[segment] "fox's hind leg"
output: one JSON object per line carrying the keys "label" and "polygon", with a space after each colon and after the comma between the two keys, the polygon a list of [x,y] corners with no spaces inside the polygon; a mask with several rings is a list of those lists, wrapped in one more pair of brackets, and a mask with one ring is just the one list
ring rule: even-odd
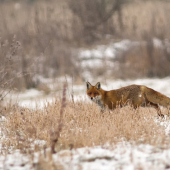
{"label": "fox's hind leg", "polygon": [[152,106],[157,110],[158,116],[162,116],[160,117],[164,118],[164,116],[161,112],[161,110],[158,104],[155,104],[151,102],[149,102],[146,104]]}
{"label": "fox's hind leg", "polygon": [[153,103],[148,100],[145,94],[144,95],[144,100],[145,106],[151,106],[155,108],[157,110],[158,116],[162,116],[160,117],[164,118],[164,116],[161,112],[161,110],[158,104]]}

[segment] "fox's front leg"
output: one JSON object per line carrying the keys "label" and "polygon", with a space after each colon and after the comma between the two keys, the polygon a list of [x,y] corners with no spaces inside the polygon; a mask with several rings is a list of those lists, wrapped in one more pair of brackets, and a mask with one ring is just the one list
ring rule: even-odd
{"label": "fox's front leg", "polygon": [[110,107],[107,105],[103,105],[99,107],[101,108],[100,111],[102,113],[107,112],[111,113],[115,108],[116,107]]}
{"label": "fox's front leg", "polygon": [[101,114],[103,114],[105,110],[101,108],[100,111]]}
{"label": "fox's front leg", "polygon": [[105,109],[106,111],[106,106],[105,108],[103,104],[98,106],[100,106],[100,112],[103,113],[104,113]]}
{"label": "fox's front leg", "polygon": [[103,112],[108,111],[110,114],[111,112],[112,108],[111,110],[107,105],[105,106],[103,105],[99,107],[101,108],[100,111],[101,113],[105,113]]}
{"label": "fox's front leg", "polygon": [[100,113],[102,114],[106,111],[110,113],[111,113],[112,110],[108,109],[100,109]]}

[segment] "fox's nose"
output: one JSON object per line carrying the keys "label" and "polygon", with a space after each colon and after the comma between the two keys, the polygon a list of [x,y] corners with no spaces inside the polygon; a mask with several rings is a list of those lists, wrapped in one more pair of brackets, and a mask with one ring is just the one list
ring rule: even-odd
{"label": "fox's nose", "polygon": [[91,100],[93,100],[93,97],[91,97]]}

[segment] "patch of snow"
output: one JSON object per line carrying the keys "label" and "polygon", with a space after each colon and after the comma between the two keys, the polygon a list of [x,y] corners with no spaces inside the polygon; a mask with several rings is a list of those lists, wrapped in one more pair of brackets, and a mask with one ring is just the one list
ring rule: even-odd
{"label": "patch of snow", "polygon": [[[85,80],[88,81],[94,86],[97,82],[101,81],[101,86],[104,90],[108,90],[119,89],[119,88],[134,84],[140,85],[144,85],[153,89],[165,95],[170,97],[170,77],[168,77],[161,79],[157,78],[149,79],[150,78],[131,80],[123,80],[119,79],[113,80],[108,79],[103,81],[103,78],[99,78],[94,81],[94,79],[90,76],[88,71],[86,72],[88,79]],[[9,101],[13,100],[13,101],[18,103],[20,105],[19,106],[31,108],[42,108],[48,104],[48,103],[52,103],[55,99],[55,97],[61,95],[62,91],[62,89],[53,93],[49,95],[45,95],[44,92],[33,89],[31,89],[21,93],[15,93],[11,95],[9,99],[7,98]],[[68,87],[67,92],[68,98],[71,99],[71,94],[73,93],[75,101],[80,100],[86,100],[86,85],[84,81],[84,84],[80,85],[73,85],[72,87],[72,83],[68,83]],[[69,77],[68,80],[70,81]],[[56,83],[58,82],[57,80]],[[4,118],[0,119],[1,120]]]}
{"label": "patch of snow", "polygon": [[[144,144],[140,145],[134,145],[126,142],[122,142],[115,145],[108,145],[92,147],[88,147],[70,150],[63,150],[57,153],[58,154],[53,154],[53,159],[55,163],[60,162],[64,166],[65,170],[78,170],[81,166],[81,169],[86,170],[112,170],[123,169],[121,170],[150,169],[159,170],[170,169],[170,149],[163,149],[149,145]],[[17,149],[13,154],[9,154],[5,156],[0,155],[0,170],[6,169],[15,170],[25,170],[33,168],[33,163],[38,163],[38,158],[40,153],[34,153],[34,159],[35,160],[31,161],[28,156],[21,154]]]}
{"label": "patch of snow", "polygon": [[155,47],[161,47],[162,48],[163,47],[163,43],[160,39],[156,38],[153,38],[153,43]]}
{"label": "patch of snow", "polygon": [[21,154],[19,150],[15,150],[17,151],[13,152],[13,154],[9,154],[5,156],[1,155],[0,158],[0,170],[8,169],[11,170],[29,170],[33,168],[31,162],[30,164],[30,160],[28,156],[23,156],[25,155]]}
{"label": "patch of snow", "polygon": [[43,94],[43,92],[41,91],[39,91],[35,89],[31,89],[27,90],[25,92],[19,93],[18,98],[24,98],[22,99],[27,98],[31,98],[35,96],[42,96]]}
{"label": "patch of snow", "polygon": [[111,61],[103,59],[104,60],[98,59],[95,59],[91,60],[83,60],[81,63],[82,68],[85,68],[83,69],[88,68],[100,68],[105,67],[109,68],[110,67],[114,67],[115,65],[115,63]]}
{"label": "patch of snow", "polygon": [[100,59],[95,59],[91,60],[84,60],[81,62],[81,66],[84,68],[91,67],[89,68],[94,68],[95,67],[96,68],[104,66],[103,65],[103,61]]}
{"label": "patch of snow", "polygon": [[36,140],[35,139],[34,144],[42,146],[46,144],[46,141],[44,140]]}
{"label": "patch of snow", "polygon": [[116,43],[112,43],[105,45],[100,45],[95,48],[96,49],[86,50],[80,50],[79,57],[81,59],[89,59],[96,58],[100,59],[104,58],[104,57],[108,59],[111,58],[115,58],[116,53],[120,51],[124,51],[126,50],[132,46],[140,44],[137,42],[133,42],[129,40],[123,40],[121,41]]}
{"label": "patch of snow", "polygon": [[165,133],[166,135],[170,135],[170,120],[167,120],[167,119],[166,115],[164,119],[160,121],[161,120],[157,119],[154,121],[158,123],[165,128]]}
{"label": "patch of snow", "polygon": [[19,3],[15,3],[14,6],[15,10],[19,10],[21,8],[21,4]]}
{"label": "patch of snow", "polygon": [[[130,144],[125,144],[121,143],[108,148],[107,148],[99,146],[100,147],[86,148],[82,148],[70,151],[67,150],[59,152],[59,153],[53,156],[55,160],[59,160],[64,166],[65,164],[66,169],[71,169],[75,170],[79,168],[80,167],[84,170],[112,170],[123,169],[127,170],[127,169],[131,170],[138,169],[149,169],[160,170],[164,169],[170,165],[170,149],[165,150],[153,147],[154,146],[148,145],[138,145],[138,146]],[[62,156],[65,155],[67,156]]]}
{"label": "patch of snow", "polygon": [[0,116],[0,122],[4,122],[6,119],[4,116]]}
{"label": "patch of snow", "polygon": [[18,104],[20,105],[18,106],[25,107],[33,109],[40,109],[48,105],[48,104],[53,102],[55,98],[51,96],[52,97],[48,97],[37,99],[36,98],[34,99],[35,98],[24,100],[19,100]]}

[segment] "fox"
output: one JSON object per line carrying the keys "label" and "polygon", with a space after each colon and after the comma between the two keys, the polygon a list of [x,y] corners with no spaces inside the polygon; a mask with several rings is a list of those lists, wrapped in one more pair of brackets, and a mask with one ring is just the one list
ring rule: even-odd
{"label": "fox", "polygon": [[87,94],[90,99],[101,107],[102,111],[106,108],[110,109],[108,110],[112,110],[114,109],[118,106],[122,107],[128,104],[129,104],[135,109],[141,106],[143,107],[148,106],[154,107],[157,110],[158,116],[164,117],[164,116],[161,112],[160,106],[164,106],[165,107],[170,108],[170,98],[154,90],[153,89],[143,85],[135,85],[135,84],[124,87],[114,90],[107,91],[102,89],[101,87],[101,83],[99,82],[94,86],[92,85],[88,82],[86,82],[87,90]]}

